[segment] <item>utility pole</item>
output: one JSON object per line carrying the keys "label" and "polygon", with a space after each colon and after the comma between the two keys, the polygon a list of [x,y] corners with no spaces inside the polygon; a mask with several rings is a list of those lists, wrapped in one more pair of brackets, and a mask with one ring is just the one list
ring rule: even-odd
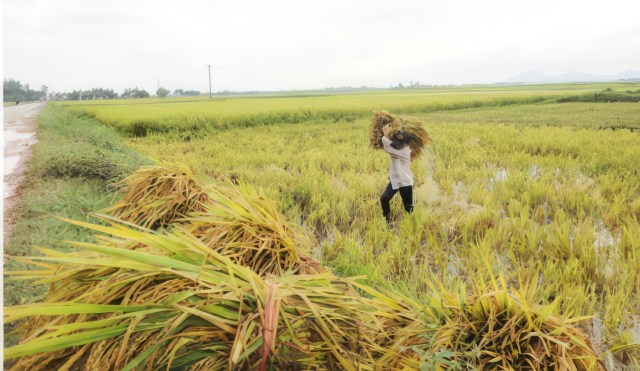
{"label": "utility pole", "polygon": [[211,99],[211,65],[209,65],[209,99]]}
{"label": "utility pole", "polygon": [[157,81],[158,85],[158,90],[160,87],[160,80],[158,77]]}
{"label": "utility pole", "polygon": [[209,73],[209,93],[210,99],[212,99],[211,84],[211,73],[210,71],[211,65],[208,65]]}

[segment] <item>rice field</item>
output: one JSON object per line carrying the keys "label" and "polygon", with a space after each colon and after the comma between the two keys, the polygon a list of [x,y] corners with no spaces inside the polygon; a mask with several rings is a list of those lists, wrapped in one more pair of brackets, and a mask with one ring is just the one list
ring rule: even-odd
{"label": "rice field", "polygon": [[300,95],[287,94],[250,97],[219,97],[213,100],[202,98],[186,98],[101,101],[77,101],[59,103],[72,110],[96,117],[100,121],[110,124],[124,132],[142,137],[149,132],[160,132],[223,129],[282,123],[307,122],[311,120],[327,121],[351,120],[382,110],[392,112],[415,113],[485,106],[499,106],[523,103],[532,103],[569,96],[577,96],[587,92],[598,91],[609,86],[622,91],[634,90],[634,84],[621,83],[605,85],[566,85],[519,87],[435,88],[429,89],[376,91],[365,94],[322,95],[318,94]]}
{"label": "rice field", "polygon": [[[288,221],[303,227],[318,241],[308,254],[341,277],[366,275],[368,285],[409,298],[443,328],[454,333],[466,332],[462,314],[446,308],[505,303],[510,299],[539,306],[541,319],[551,315],[564,317],[586,335],[603,368],[640,368],[640,103],[554,103],[557,98],[603,90],[608,87],[617,90],[638,89],[638,83],[487,88],[443,88],[420,91],[392,91],[325,96],[270,96],[204,100],[152,100],[59,103],[66,109],[89,116],[130,135],[126,143],[154,159],[158,164],[186,166],[202,184],[226,181],[259,189]],[[369,148],[369,129],[374,113],[381,110],[414,116],[422,122],[433,141],[426,154],[413,162],[415,213],[405,215],[398,195],[392,202],[392,226],[388,231],[378,200],[387,182],[388,154]],[[471,339],[439,337],[440,345],[422,359],[421,367],[430,364],[455,366],[458,358],[473,352]]]}

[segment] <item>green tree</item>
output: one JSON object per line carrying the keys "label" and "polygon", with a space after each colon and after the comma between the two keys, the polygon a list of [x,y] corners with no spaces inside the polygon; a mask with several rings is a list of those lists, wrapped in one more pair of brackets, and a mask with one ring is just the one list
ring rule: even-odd
{"label": "green tree", "polygon": [[147,98],[151,95],[145,90],[139,90],[137,87],[133,89],[128,88],[122,93],[121,98]]}
{"label": "green tree", "polygon": [[73,92],[69,93],[68,94],[68,100],[80,100],[82,91],[78,90],[79,91],[74,90]]}
{"label": "green tree", "polygon": [[156,95],[161,98],[163,98],[167,97],[170,92],[171,91],[163,87],[159,87],[156,92]]}
{"label": "green tree", "polygon": [[201,92],[199,91],[192,90],[188,90],[183,92],[182,91],[181,95],[188,96],[197,96],[201,95]]}
{"label": "green tree", "polygon": [[12,79],[3,79],[3,91],[4,101],[9,102],[13,102],[21,100],[24,100],[25,91],[24,88],[20,82]]}

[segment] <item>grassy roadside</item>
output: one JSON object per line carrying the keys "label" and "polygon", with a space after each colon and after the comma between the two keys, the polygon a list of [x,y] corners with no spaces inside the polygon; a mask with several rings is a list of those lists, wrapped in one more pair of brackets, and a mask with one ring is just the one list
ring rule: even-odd
{"label": "grassy roadside", "polygon": [[[11,256],[29,256],[38,253],[36,246],[58,249],[63,248],[61,241],[68,240],[80,241],[89,239],[88,232],[63,222],[56,217],[58,216],[80,220],[90,220],[88,214],[105,207],[113,202],[115,195],[114,182],[121,179],[140,166],[151,162],[124,145],[122,135],[90,118],[79,117],[57,106],[47,105],[37,118],[39,143],[35,145],[33,155],[29,161],[20,201],[12,211],[5,216],[7,222],[15,225],[5,242],[4,253]],[[4,306],[36,302],[47,288],[43,286],[32,286],[29,282],[12,280],[5,275],[4,288]],[[5,261],[5,271],[24,269],[25,264],[11,260]]]}

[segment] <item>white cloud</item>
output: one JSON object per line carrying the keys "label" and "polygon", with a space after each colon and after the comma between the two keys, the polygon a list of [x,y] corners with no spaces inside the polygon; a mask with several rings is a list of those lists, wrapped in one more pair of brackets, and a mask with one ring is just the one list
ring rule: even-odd
{"label": "white cloud", "polygon": [[419,80],[423,83],[467,83],[500,81],[527,70],[539,70],[550,73],[576,70],[597,73],[614,73],[627,68],[640,69],[640,31],[637,20],[640,2],[628,0],[613,0],[608,2],[543,0],[535,2],[497,0],[417,1],[252,1],[214,2],[201,0],[171,1],[5,0],[3,6],[5,76],[36,85],[45,84],[58,91],[99,87],[113,88],[118,91],[136,86],[155,92],[158,77],[163,87],[208,90],[207,65],[211,63],[215,90],[234,90],[308,88],[365,84],[379,86]]}

